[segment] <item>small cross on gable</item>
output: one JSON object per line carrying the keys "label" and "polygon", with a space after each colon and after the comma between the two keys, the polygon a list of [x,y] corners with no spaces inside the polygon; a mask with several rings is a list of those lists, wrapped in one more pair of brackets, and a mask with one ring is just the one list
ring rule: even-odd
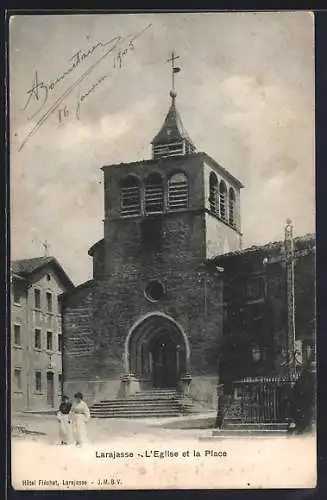
{"label": "small cross on gable", "polygon": [[46,239],[42,244],[44,248],[44,255],[47,256],[48,256],[49,246],[48,242],[47,241]]}

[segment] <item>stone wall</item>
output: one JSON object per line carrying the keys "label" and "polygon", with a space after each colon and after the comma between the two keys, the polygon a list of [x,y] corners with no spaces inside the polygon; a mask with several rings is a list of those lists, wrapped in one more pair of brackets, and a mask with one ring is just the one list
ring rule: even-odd
{"label": "stone wall", "polygon": [[63,320],[62,324],[63,336],[63,377],[65,381],[74,379],[83,380],[87,380],[92,372],[92,361],[95,354],[95,348],[93,340],[93,302],[92,298],[94,285],[92,280],[78,287],[71,293],[63,296],[62,301],[62,308]]}
{"label": "stone wall", "polygon": [[[222,333],[222,276],[218,273],[208,273],[203,265],[205,236],[204,225],[204,213],[186,212],[177,214],[168,214],[158,220],[152,218],[152,223],[160,229],[161,237],[152,242],[142,240],[142,219],[111,221],[110,237],[104,241],[105,252],[95,251],[94,258],[105,258],[105,262],[98,262],[95,266],[105,268],[105,273],[86,286],[76,290],[65,302],[64,325],[66,337],[64,375],[66,381],[74,379],[93,381],[103,381],[111,384],[106,386],[105,393],[113,395],[118,388],[120,378],[124,373],[125,344],[127,336],[136,323],[150,314],[164,314],[176,322],[186,334],[191,348],[190,368],[193,379],[191,388],[199,399],[203,398],[211,404],[213,398],[207,394],[216,394],[218,358]],[[164,296],[157,302],[150,302],[145,295],[145,288],[151,280],[161,281],[165,291]],[[74,359],[74,365],[70,365],[69,358]],[[92,343],[90,336],[92,330]]]}

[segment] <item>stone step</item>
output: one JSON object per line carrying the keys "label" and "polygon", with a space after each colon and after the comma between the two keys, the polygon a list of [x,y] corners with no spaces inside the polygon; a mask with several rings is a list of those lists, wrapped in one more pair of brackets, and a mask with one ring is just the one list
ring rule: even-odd
{"label": "stone step", "polygon": [[92,411],[103,410],[103,411],[108,410],[119,410],[123,411],[128,410],[132,408],[135,410],[161,410],[167,408],[179,408],[179,405],[175,404],[171,405],[167,404],[156,405],[155,403],[150,403],[152,404],[143,405],[145,404],[137,405],[117,405],[113,404],[103,405],[94,405],[91,409]]}
{"label": "stone step", "polygon": [[146,412],[144,413],[124,414],[117,413],[110,415],[112,414],[100,414],[92,416],[93,419],[99,419],[114,418],[121,419],[142,418],[144,419],[149,418],[163,418],[178,417],[182,415],[179,413],[148,413]]}
{"label": "stone step", "polygon": [[153,405],[158,406],[163,406],[167,405],[169,406],[173,405],[177,405],[181,404],[177,401],[169,401],[165,400],[157,401],[149,400],[147,401],[141,400],[137,402],[125,401],[105,401],[97,403],[94,404],[93,407],[98,406],[103,406],[101,407],[110,406],[143,406],[149,406]]}
{"label": "stone step", "polygon": [[153,390],[142,391],[123,399],[103,400],[93,405],[90,410],[92,418],[141,418],[154,417],[160,418],[178,416],[192,412],[193,403],[191,399],[186,400],[173,389],[151,389]]}
{"label": "stone step", "polygon": [[156,392],[150,393],[147,392],[139,393],[132,395],[129,396],[129,399],[133,400],[141,398],[141,399],[146,398],[173,398],[178,396],[175,391],[173,392]]}
{"label": "stone step", "polygon": [[153,388],[151,389],[146,389],[135,392],[135,394],[152,393],[176,393],[177,391],[176,389],[172,388]]}
{"label": "stone step", "polygon": [[[273,431],[277,431],[288,430],[288,423],[283,422],[269,423],[244,423],[240,422],[238,423],[228,422],[224,422],[223,430],[256,430]],[[216,431],[220,432],[219,430]]]}
{"label": "stone step", "polygon": [[180,417],[185,415],[185,413],[176,411],[167,411],[163,412],[100,412],[95,414],[91,413],[91,419],[104,418],[123,418],[127,419],[140,418],[161,418]]}
{"label": "stone step", "polygon": [[287,431],[269,430],[263,431],[265,430],[240,430],[234,431],[226,429],[226,430],[217,431],[213,431],[212,436],[200,436],[198,440],[205,441],[218,441],[224,439],[242,438],[246,439],[246,438],[250,439],[257,438],[268,438],[283,437],[287,438],[289,434]]}
{"label": "stone step", "polygon": [[133,402],[141,400],[173,400],[180,399],[175,396],[177,395],[166,395],[150,396],[146,395],[144,396],[133,397],[123,398],[132,402]]}
{"label": "stone step", "polygon": [[106,411],[108,410],[102,411],[93,411],[91,412],[91,416],[103,415],[131,415],[142,414],[147,415],[145,414],[151,415],[172,414],[178,414],[182,413],[182,412],[176,409],[164,409],[160,411],[138,410],[128,410],[124,411],[118,410]]}
{"label": "stone step", "polygon": [[157,414],[165,412],[186,413],[190,413],[190,410],[188,408],[176,406],[165,406],[163,407],[121,407],[97,407],[90,410],[92,415],[103,413],[114,414],[114,413],[118,414],[119,413],[123,414],[128,413],[136,413],[140,412],[145,413],[155,413]]}
{"label": "stone step", "polygon": [[216,429],[212,431],[212,436],[238,436],[261,435],[280,435],[287,434],[289,430],[289,426],[287,422],[275,422],[271,423],[259,422],[260,423],[252,422],[236,422],[226,421],[222,429]]}
{"label": "stone step", "polygon": [[110,415],[119,414],[136,414],[140,413],[145,414],[153,414],[172,413],[176,413],[178,414],[182,412],[182,409],[175,407],[170,407],[154,408],[156,407],[148,408],[141,407],[139,408],[128,407],[122,408],[117,407],[109,408],[104,408],[98,407],[100,408],[90,409],[91,415],[106,414]]}
{"label": "stone step", "polygon": [[129,398],[124,400],[103,400],[93,405],[92,408],[99,407],[127,407],[132,406],[137,407],[144,406],[148,407],[153,406],[159,407],[164,406],[177,406],[192,407],[193,405],[192,401],[174,400],[162,399],[160,400],[146,399],[131,401]]}
{"label": "stone step", "polygon": [[180,401],[181,399],[174,397],[162,397],[158,398],[148,397],[142,397],[137,398],[114,399],[111,400],[107,399],[100,400],[97,404],[101,403],[106,403],[110,401],[119,403],[120,404],[128,403],[129,404],[137,404],[141,402],[169,402]]}
{"label": "stone step", "polygon": [[247,437],[250,436],[272,436],[287,435],[288,431],[284,429],[277,430],[271,429],[224,429],[212,431],[212,437],[220,438],[226,436],[226,437],[239,436]]}
{"label": "stone step", "polygon": [[178,403],[183,400],[173,399],[164,398],[160,399],[155,399],[149,398],[143,399],[139,398],[134,400],[128,399],[122,399],[102,400],[95,404],[103,404],[103,405],[111,403],[120,404],[138,405],[139,404],[171,404]]}

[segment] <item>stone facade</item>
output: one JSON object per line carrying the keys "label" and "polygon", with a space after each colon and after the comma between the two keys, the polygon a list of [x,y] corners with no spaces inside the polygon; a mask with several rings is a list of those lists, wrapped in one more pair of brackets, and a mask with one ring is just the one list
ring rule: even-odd
{"label": "stone facade", "polygon": [[[136,325],[150,317],[157,318],[157,330],[174,323],[180,333],[180,377],[192,377],[191,389],[194,398],[210,405],[215,404],[220,339],[223,327],[222,304],[222,278],[219,272],[209,272],[205,264],[207,256],[219,254],[223,251],[225,232],[230,231],[230,245],[232,249],[240,249],[240,233],[211,213],[207,206],[205,184],[209,161],[217,171],[229,179],[239,196],[240,182],[224,172],[208,155],[196,154],[185,157],[104,167],[105,203],[104,238],[91,248],[89,253],[93,258],[94,280],[79,287],[64,298],[64,319],[65,345],[64,356],[67,360],[64,365],[66,391],[71,392],[80,388],[92,402],[104,397],[112,398],[121,393],[121,378],[132,372],[128,341],[129,336]],[[148,174],[153,172],[160,173],[163,179],[164,205],[162,213],[152,214],[141,213],[137,216],[121,217],[119,184],[122,179],[131,174],[138,176],[142,186]],[[175,172],[186,172],[188,183],[188,207],[180,210],[168,210],[168,178]],[[149,299],[146,294],[147,286],[152,282],[160,283],[164,291],[159,301]],[[137,374],[141,389],[150,387],[152,382],[149,374]],[[217,244],[212,252],[214,240]]]}

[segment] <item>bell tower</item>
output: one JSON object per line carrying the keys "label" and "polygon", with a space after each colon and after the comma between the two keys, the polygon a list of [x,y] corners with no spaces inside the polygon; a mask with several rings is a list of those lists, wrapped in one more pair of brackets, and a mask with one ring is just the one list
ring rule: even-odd
{"label": "bell tower", "polygon": [[140,272],[145,260],[148,264],[156,262],[160,259],[170,265],[178,265],[182,260],[192,266],[196,266],[215,256],[240,249],[241,244],[240,221],[240,190],[243,184],[205,152],[197,152],[193,142],[187,133],[176,105],[175,76],[182,70],[175,64],[179,57],[173,52],[167,62],[171,63],[171,76],[170,107],[161,127],[151,142],[152,150],[151,158],[147,160],[104,166],[105,209],[103,250],[104,254],[104,268],[106,273],[116,272],[112,266],[123,266],[127,268],[129,264]]}
{"label": "bell tower", "polygon": [[[206,262],[214,257],[240,248],[240,181],[206,153],[197,151],[185,129],[176,106],[175,76],[181,70],[174,64],[178,58],[173,52],[170,59],[172,80],[169,110],[160,129],[151,142],[152,152],[150,159],[103,166],[104,184],[104,237],[88,251],[93,260],[93,283],[87,286],[87,299],[92,311],[92,337],[95,348],[94,362],[89,371],[90,379],[94,381],[94,375],[107,381],[106,396],[116,397],[118,388],[125,382],[139,389],[188,387],[192,379],[191,390],[197,400],[216,393],[217,377],[217,343],[223,331],[223,317],[221,309],[224,275],[212,272]],[[88,315],[84,313],[80,323],[79,332],[89,331],[83,322]]]}

